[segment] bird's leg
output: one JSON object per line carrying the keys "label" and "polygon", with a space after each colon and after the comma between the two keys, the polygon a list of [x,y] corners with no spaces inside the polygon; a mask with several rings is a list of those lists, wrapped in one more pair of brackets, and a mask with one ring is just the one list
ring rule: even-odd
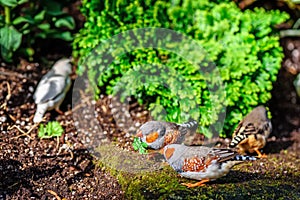
{"label": "bird's leg", "polygon": [[61,115],[65,114],[63,113],[65,112],[61,111],[59,107],[56,107],[55,110],[57,112]]}
{"label": "bird's leg", "polygon": [[267,158],[267,155],[266,154],[262,154],[258,149],[254,149],[255,151],[258,155],[257,157],[260,158]]}
{"label": "bird's leg", "polygon": [[189,188],[200,186],[204,186],[205,184],[203,183],[209,182],[209,179],[204,179],[196,183],[180,183],[183,185],[188,187]]}

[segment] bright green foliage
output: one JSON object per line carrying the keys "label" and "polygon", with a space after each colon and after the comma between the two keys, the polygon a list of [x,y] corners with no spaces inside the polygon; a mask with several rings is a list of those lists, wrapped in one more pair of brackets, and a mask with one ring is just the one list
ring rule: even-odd
{"label": "bright green foliage", "polygon": [[46,126],[43,125],[45,124],[40,124],[39,130],[38,133],[38,137],[43,138],[41,139],[56,137],[60,137],[64,131],[64,130],[61,125],[56,121],[52,121],[54,122],[48,122]]}
{"label": "bright green foliage", "polygon": [[[221,119],[227,107],[227,113],[224,128],[221,136],[230,135],[231,131],[244,115],[257,105],[266,103],[271,97],[270,90],[278,72],[283,55],[278,36],[274,26],[288,19],[288,15],[277,11],[266,11],[262,8],[241,12],[234,3],[215,3],[209,0],[197,1],[192,0],[174,1],[135,0],[131,1],[108,1],[84,0],[81,10],[86,17],[87,21],[74,40],[74,56],[85,58],[83,69],[87,68],[89,77],[97,82],[94,86],[97,93],[104,92],[111,94],[120,94],[122,98],[131,95],[147,105],[155,119],[182,122],[186,121],[190,118],[199,119],[201,132],[210,137],[213,132],[219,132],[223,126]],[[121,48],[115,45],[110,46],[104,42],[116,35],[128,30],[148,27],[157,27],[175,30],[194,40],[203,47],[203,57],[194,54],[183,41],[177,48],[189,53],[187,58],[165,48],[147,48],[130,50],[131,46],[148,43],[139,39],[139,34],[134,34],[125,43],[120,44]],[[112,53],[108,53],[103,57],[102,49],[117,49]],[[164,40],[170,41],[169,46],[174,46],[173,39],[165,35]],[[190,62],[196,55],[199,61],[195,64]],[[163,43],[163,40],[158,37],[153,40],[158,43]],[[97,45],[102,46],[91,52]],[[142,39],[147,41],[147,35]],[[223,78],[221,85],[219,77]]]}
{"label": "bright green foliage", "polygon": [[140,140],[140,138],[136,138],[138,137],[134,138],[133,144],[132,145],[135,151],[136,151],[138,150],[140,154],[145,154],[147,153],[147,149],[146,149],[148,145]]}
{"label": "bright green foliage", "polygon": [[4,13],[0,17],[0,35],[1,55],[4,60],[8,62],[12,62],[12,58],[16,51],[22,55],[31,58],[35,52],[33,45],[37,43],[37,39],[47,39],[54,38],[72,42],[73,38],[69,30],[73,30],[75,27],[75,22],[73,18],[63,11],[63,5],[70,2],[69,0],[65,0],[65,2],[61,2],[53,0],[41,1],[36,0],[32,1],[26,0],[0,0],[0,8],[4,7]]}

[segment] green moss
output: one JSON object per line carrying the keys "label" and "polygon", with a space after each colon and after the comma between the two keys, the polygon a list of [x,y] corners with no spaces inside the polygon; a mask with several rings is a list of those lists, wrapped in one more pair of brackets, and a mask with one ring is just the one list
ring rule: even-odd
{"label": "green moss", "polygon": [[[296,153],[291,152],[273,155],[269,155],[270,158],[242,164],[234,167],[232,171],[226,176],[211,182],[204,186],[190,189],[180,184],[184,182],[197,182],[195,181],[182,178],[169,166],[162,163],[155,163],[151,162],[143,155],[138,154],[115,149],[110,146],[103,145],[98,150],[102,156],[99,159],[99,164],[104,167],[116,177],[124,190],[127,199],[232,199],[300,199],[300,174],[299,170],[300,166],[300,162]],[[112,156],[112,154],[118,154],[118,156]],[[153,168],[150,167],[153,163]]]}

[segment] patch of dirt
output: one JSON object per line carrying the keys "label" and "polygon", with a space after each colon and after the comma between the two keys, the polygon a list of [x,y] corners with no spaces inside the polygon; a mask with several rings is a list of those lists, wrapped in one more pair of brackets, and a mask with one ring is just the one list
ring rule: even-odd
{"label": "patch of dirt", "polygon": [[[46,199],[56,197],[56,198],[77,199],[124,199],[124,193],[121,188],[116,179],[107,172],[100,168],[94,165],[93,158],[86,148],[84,134],[81,134],[75,129],[72,114],[70,111],[70,101],[66,98],[67,105],[62,105],[62,110],[65,111],[65,115],[58,116],[56,112],[48,112],[46,115],[47,120],[58,120],[66,132],[60,138],[46,139],[39,139],[37,136],[37,128],[30,130],[33,125],[32,119],[35,111],[35,106],[32,99],[34,89],[45,70],[41,74],[39,71],[41,67],[37,64],[30,64],[26,63],[18,68],[13,70],[8,66],[0,67],[0,106],[1,104],[0,116],[0,199]],[[106,107],[109,109],[108,101],[100,101],[99,106]],[[104,115],[104,119],[100,119],[109,125],[114,124],[109,121],[109,117]]]}

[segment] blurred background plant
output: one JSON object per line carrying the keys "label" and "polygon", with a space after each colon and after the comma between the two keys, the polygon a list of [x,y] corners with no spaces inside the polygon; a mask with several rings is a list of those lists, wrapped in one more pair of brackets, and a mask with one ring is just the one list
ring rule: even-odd
{"label": "blurred background plant", "polygon": [[278,9],[283,10],[288,13],[290,14],[291,18],[290,18],[288,23],[286,23],[284,28],[287,30],[281,30],[280,33],[281,37],[299,37],[300,35],[299,27],[300,25],[300,1],[298,0],[234,0],[237,4],[242,10],[248,9],[252,9],[255,7],[263,7],[267,9]]}
{"label": "blurred background plant", "polygon": [[[208,128],[212,125],[222,129],[222,124],[216,124],[223,111],[221,108],[227,108],[227,114],[224,127],[219,136],[230,136],[237,123],[255,106],[266,103],[271,97],[272,84],[275,80],[283,57],[282,49],[279,44],[279,31],[274,27],[290,18],[288,15],[277,10],[267,11],[263,8],[241,11],[234,2],[220,3],[216,1],[196,1],[190,0],[178,1],[174,0],[166,1],[124,1],[120,0],[110,1],[83,0],[81,10],[86,18],[85,25],[75,37],[73,45],[74,49],[73,56],[83,58],[92,57],[85,60],[85,67],[81,65],[79,72],[86,70],[92,80],[95,80],[95,89],[97,93],[120,94],[124,96],[134,96],[140,103],[148,105],[152,115],[156,119],[178,122],[182,122],[190,118],[199,119],[200,125],[200,131],[210,138],[214,130]],[[213,96],[210,91],[208,82],[213,83],[217,78],[213,73],[208,76],[200,73],[204,66],[194,66],[186,60],[163,49],[141,49],[132,51],[122,56],[116,57],[110,55],[113,61],[107,68],[103,68],[108,61],[104,59],[97,59],[97,50],[90,53],[95,47],[111,37],[127,30],[147,27],[158,27],[171,29],[187,35],[201,44],[208,60],[214,63],[219,71],[226,91],[226,96]],[[164,119],[159,118],[164,109],[166,113]],[[136,73],[144,69],[147,73]],[[185,115],[183,111],[188,111],[189,115]]]}
{"label": "blurred background plant", "polygon": [[31,60],[36,52],[39,51],[37,43],[41,43],[46,39],[59,39],[63,41],[72,42],[73,37],[70,31],[75,28],[75,23],[73,17],[63,10],[64,6],[70,2],[70,0],[58,1],[53,0],[41,1],[35,0],[31,1],[27,0],[0,0],[0,35],[1,55],[5,62],[12,62],[14,57],[21,56],[30,60]]}

